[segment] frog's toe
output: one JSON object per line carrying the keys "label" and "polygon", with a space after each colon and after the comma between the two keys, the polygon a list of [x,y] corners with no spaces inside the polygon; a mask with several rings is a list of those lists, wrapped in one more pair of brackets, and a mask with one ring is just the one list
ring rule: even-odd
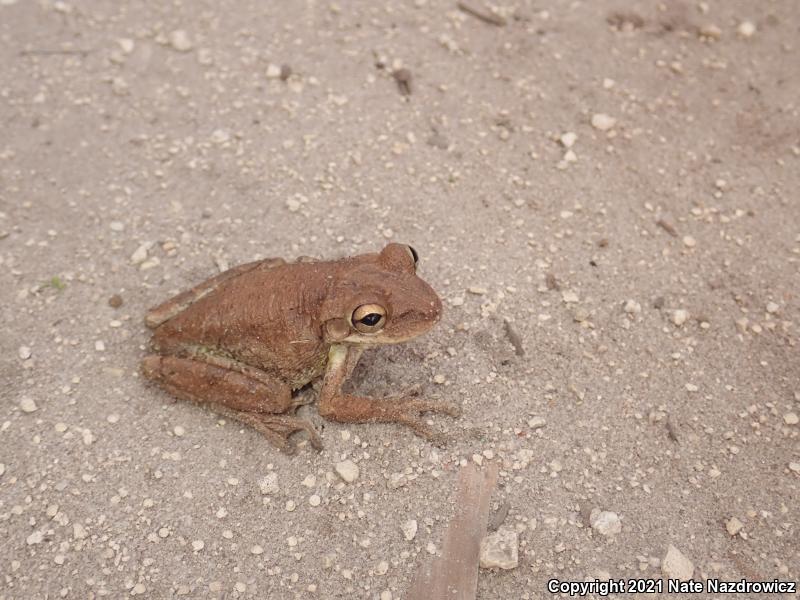
{"label": "frog's toe", "polygon": [[321,450],[323,446],[321,438],[311,423],[302,419],[289,415],[256,414],[251,416],[250,425],[261,432],[281,450],[290,454],[294,453],[295,447],[288,439],[296,432],[303,431],[307,432],[311,446],[317,450]]}
{"label": "frog's toe", "polygon": [[395,421],[410,428],[419,436],[439,447],[445,446],[447,441],[447,436],[443,433],[431,427],[423,420],[416,416],[405,413],[401,413],[396,417]]}

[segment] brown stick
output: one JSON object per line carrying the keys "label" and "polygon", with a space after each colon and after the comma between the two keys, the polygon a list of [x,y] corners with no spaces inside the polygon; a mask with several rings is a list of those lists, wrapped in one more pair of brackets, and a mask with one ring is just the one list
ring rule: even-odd
{"label": "brown stick", "polygon": [[478,563],[480,542],[485,534],[489,510],[489,502],[497,479],[499,467],[497,463],[490,463],[482,470],[472,463],[460,469],[458,489],[454,498],[456,513],[449,523],[445,532],[441,555],[420,566],[409,590],[407,600],[475,600],[477,591]]}
{"label": "brown stick", "polygon": [[679,236],[676,229],[668,222],[662,219],[656,220],[656,224],[669,234],[670,236],[675,237]]}
{"label": "brown stick", "polygon": [[496,14],[489,11],[480,9],[470,5],[460,0],[457,5],[460,10],[488,24],[501,27],[506,25],[506,19]]}

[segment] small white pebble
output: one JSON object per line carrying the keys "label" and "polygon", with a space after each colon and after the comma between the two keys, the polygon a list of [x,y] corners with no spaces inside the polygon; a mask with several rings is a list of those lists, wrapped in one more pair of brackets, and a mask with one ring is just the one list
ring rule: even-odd
{"label": "small white pebble", "polygon": [[287,500],[285,504],[285,510],[288,512],[293,512],[296,508],[296,503],[292,500]]}
{"label": "small white pebble", "polygon": [[566,132],[560,136],[559,140],[562,145],[567,149],[572,148],[577,140],[577,136],[574,132]]}
{"label": "small white pebble", "polygon": [[131,595],[140,595],[145,593],[146,591],[146,587],[145,585],[141,583],[137,583],[131,590]]}
{"label": "small white pebble", "polygon": [[19,406],[22,411],[26,413],[30,413],[35,412],[38,408],[35,402],[32,398],[28,397],[24,397],[19,401]]}
{"label": "small white pebble", "polygon": [[722,31],[719,27],[714,24],[709,24],[700,26],[699,32],[700,36],[706,38],[710,40],[719,40],[722,36]]}
{"label": "small white pebble", "polygon": [[272,63],[267,66],[266,73],[266,77],[270,79],[276,79],[280,78],[281,74],[281,67]]}
{"label": "small white pebble", "polygon": [[262,546],[256,544],[251,547],[251,553],[255,555],[259,555],[263,554],[264,550]]}
{"label": "small white pebble", "polygon": [[642,309],[640,303],[632,299],[628,299],[625,304],[623,308],[624,312],[628,314],[637,314],[641,313]]}
{"label": "small white pebble", "polygon": [[280,490],[277,479],[277,473],[272,472],[264,476],[258,483],[260,490],[262,494],[267,495],[276,494]]}
{"label": "small white pebble", "polygon": [[533,430],[541,429],[546,426],[546,418],[539,416],[535,416],[527,421],[528,426]]}
{"label": "small white pebble", "polygon": [[187,52],[193,48],[193,43],[187,32],[180,29],[172,31],[169,35],[169,43],[174,49],[180,52]]}
{"label": "small white pebble", "polygon": [[32,355],[32,351],[30,347],[24,345],[19,347],[18,351],[18,355],[21,360],[25,360],[29,359]]}
{"label": "small white pebble", "polygon": [[[211,141],[217,144],[224,144],[230,141],[231,134],[228,130],[219,128],[213,131],[211,135]],[[226,268],[220,268],[220,272],[226,270]]]}
{"label": "small white pebble", "polygon": [[120,47],[120,48],[124,54],[131,54],[135,48],[135,40],[128,38],[120,38],[116,40]]}
{"label": "small white pebble", "polygon": [[194,551],[201,551],[204,547],[205,545],[203,540],[194,540],[192,543],[192,547]]}
{"label": "small white pebble", "polygon": [[779,311],[780,307],[777,303],[773,302],[768,302],[766,306],[766,311],[771,314],[775,314]]}
{"label": "small white pebble", "polygon": [[36,531],[27,536],[26,541],[27,545],[35,545],[41,543],[45,537],[41,531]]}
{"label": "small white pebble", "polygon": [[675,325],[680,327],[687,321],[689,317],[689,313],[684,309],[676,309],[672,315],[672,320]]}
{"label": "small white pebble", "polygon": [[800,419],[796,413],[792,412],[785,414],[783,418],[785,423],[788,425],[797,425]]}
{"label": "small white pebble", "polygon": [[571,290],[566,290],[562,292],[562,299],[564,303],[568,304],[575,303],[579,303],[579,297],[577,293]]}
{"label": "small white pebble", "polygon": [[309,497],[309,503],[312,507],[316,507],[320,505],[321,501],[320,495],[314,494],[313,495]]}
{"label": "small white pebble", "polygon": [[175,436],[180,437],[181,437],[185,434],[185,430],[183,426],[178,425],[173,428],[173,432]]}
{"label": "small white pebble", "polygon": [[148,241],[140,244],[137,248],[132,254],[130,258],[130,262],[134,265],[142,263],[147,259],[149,249],[153,246],[153,242]]}
{"label": "small white pebble", "polygon": [[730,536],[734,536],[738,534],[742,530],[744,526],[742,522],[736,517],[731,517],[726,523],[726,530]]}
{"label": "small white pebble", "polygon": [[335,469],[337,473],[345,482],[350,483],[354,482],[360,476],[360,469],[352,460],[345,460],[335,464]]}
{"label": "small white pebble", "polygon": [[406,541],[412,541],[415,537],[417,533],[418,529],[418,524],[416,520],[412,519],[405,522],[401,525],[401,529],[403,534]]}
{"label": "small white pebble", "polygon": [[602,131],[607,131],[611,129],[616,125],[617,121],[616,119],[606,114],[602,113],[597,113],[592,116],[591,121],[591,125],[596,129]]}
{"label": "small white pebble", "polygon": [[622,523],[618,514],[610,511],[603,511],[596,508],[591,511],[590,522],[592,529],[601,535],[608,537],[612,537],[622,531]]}
{"label": "small white pebble", "polygon": [[752,22],[748,21],[742,21],[737,28],[737,32],[741,37],[745,38],[749,38],[753,36],[756,32],[756,26]]}
{"label": "small white pebble", "polygon": [[689,235],[683,237],[683,243],[686,247],[691,248],[695,247],[696,245],[696,239]]}

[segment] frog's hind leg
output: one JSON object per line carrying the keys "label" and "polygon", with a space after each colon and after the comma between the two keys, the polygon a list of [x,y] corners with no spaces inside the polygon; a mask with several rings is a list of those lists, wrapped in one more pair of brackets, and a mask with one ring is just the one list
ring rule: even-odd
{"label": "frog's hind leg", "polygon": [[314,448],[321,449],[322,445],[318,434],[310,423],[291,414],[280,414],[292,411],[297,404],[292,398],[289,386],[277,380],[271,380],[265,373],[257,380],[242,373],[189,358],[170,356],[151,355],[142,360],[141,371],[145,377],[157,383],[176,397],[205,405],[217,413],[236,420],[258,430],[283,452],[292,453],[295,449],[288,439],[295,431],[306,431]]}
{"label": "frog's hind leg", "polygon": [[177,295],[163,303],[149,310],[144,318],[146,326],[153,329],[172,318],[219,287],[224,282],[255,269],[269,269],[286,263],[283,259],[276,258],[251,262],[233,267]]}

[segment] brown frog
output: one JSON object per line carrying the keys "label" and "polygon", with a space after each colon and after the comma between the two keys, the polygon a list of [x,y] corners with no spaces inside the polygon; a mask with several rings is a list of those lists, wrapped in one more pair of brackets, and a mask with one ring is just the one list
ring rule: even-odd
{"label": "brown frog", "polygon": [[311,424],[292,414],[303,401],[292,397],[292,392],[321,377],[318,411],[324,418],[342,422],[394,422],[406,425],[423,438],[441,442],[441,436],[421,419],[421,413],[430,412],[458,416],[459,410],[450,403],[407,396],[380,400],[343,393],[342,387],[367,347],[404,342],[425,333],[438,322],[443,305],[434,290],[416,274],[417,252],[410,246],[392,243],[379,252],[331,261],[266,259],[234,267],[180,294],[147,313],[145,323],[154,330],[152,341],[153,354],[143,358],[142,374],[176,396],[209,406],[215,411],[253,427],[284,451],[293,452],[288,436],[297,431],[306,431],[314,448],[321,449],[321,439]]}

